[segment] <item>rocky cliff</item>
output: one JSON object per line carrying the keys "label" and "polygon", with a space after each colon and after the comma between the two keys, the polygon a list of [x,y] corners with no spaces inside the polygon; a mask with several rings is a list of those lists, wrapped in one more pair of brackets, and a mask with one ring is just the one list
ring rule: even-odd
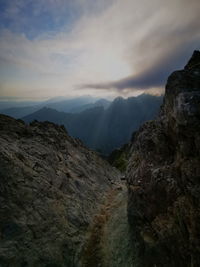
{"label": "rocky cliff", "polygon": [[85,261],[83,252],[90,237],[90,229],[96,214],[99,213],[109,191],[114,190],[119,180],[119,173],[94,153],[85,148],[80,141],[71,138],[63,127],[47,122],[33,122],[29,126],[20,121],[0,114],[0,238],[0,267],[22,267],[59,266],[76,267],[81,266]]}
{"label": "rocky cliff", "polygon": [[132,233],[131,233],[135,256],[134,257],[134,266],[149,267],[179,267],[187,266],[196,267],[200,266],[200,51],[195,51],[191,59],[183,70],[172,73],[167,82],[164,102],[159,116],[156,120],[145,123],[135,135],[131,148],[131,155],[127,171],[128,193],[128,217]]}

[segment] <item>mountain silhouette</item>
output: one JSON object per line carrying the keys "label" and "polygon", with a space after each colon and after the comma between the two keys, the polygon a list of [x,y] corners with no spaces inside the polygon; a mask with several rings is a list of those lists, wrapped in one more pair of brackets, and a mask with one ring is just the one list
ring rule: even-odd
{"label": "mountain silhouette", "polygon": [[97,150],[105,155],[108,154],[115,149],[121,146],[129,141],[133,131],[137,130],[142,123],[146,121],[154,118],[157,114],[162,101],[162,96],[154,96],[146,94],[143,94],[137,97],[132,97],[125,99],[121,97],[116,98],[106,109],[102,106],[98,106],[87,109],[79,113],[74,114],[70,113],[60,112],[51,108],[43,108],[29,115],[22,118],[25,122],[29,123],[34,120],[43,121],[50,121],[55,123],[64,125],[71,136],[78,138],[86,145],[92,149]]}

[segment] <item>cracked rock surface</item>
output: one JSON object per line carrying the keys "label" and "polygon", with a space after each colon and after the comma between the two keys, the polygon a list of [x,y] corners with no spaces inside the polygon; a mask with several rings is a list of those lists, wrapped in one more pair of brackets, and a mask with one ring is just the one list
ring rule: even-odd
{"label": "cracked rock surface", "polygon": [[83,248],[87,238],[88,229],[105,198],[107,192],[119,182],[119,172],[99,157],[93,152],[84,147],[80,141],[72,138],[68,135],[64,127],[47,122],[34,122],[29,126],[20,121],[0,114],[0,266],[21,266],[68,266],[81,266],[81,257]]}
{"label": "cracked rock surface", "polygon": [[164,102],[159,116],[155,121],[151,121],[144,124],[134,136],[131,149],[131,157],[129,161],[127,172],[128,188],[128,212],[129,222],[131,226],[133,243],[135,254],[135,266],[148,267],[168,267],[189,266],[196,267],[200,266],[200,150],[200,51],[195,51],[192,57],[184,69],[185,70],[175,71],[169,78],[166,87]]}

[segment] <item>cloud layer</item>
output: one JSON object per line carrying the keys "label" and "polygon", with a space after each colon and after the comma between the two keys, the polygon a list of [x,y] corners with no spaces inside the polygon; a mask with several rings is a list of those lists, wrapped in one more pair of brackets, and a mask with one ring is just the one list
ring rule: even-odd
{"label": "cloud layer", "polygon": [[59,95],[78,95],[82,94],[107,95],[131,94],[149,89],[161,90],[169,73],[175,69],[183,67],[193,50],[200,48],[200,22],[199,18],[200,10],[199,0],[170,0],[166,1],[156,0],[149,1],[145,0],[126,0],[105,1],[77,0],[73,1],[57,0],[12,0],[5,2],[1,16],[2,20],[0,31],[0,95],[5,96],[48,97]]}

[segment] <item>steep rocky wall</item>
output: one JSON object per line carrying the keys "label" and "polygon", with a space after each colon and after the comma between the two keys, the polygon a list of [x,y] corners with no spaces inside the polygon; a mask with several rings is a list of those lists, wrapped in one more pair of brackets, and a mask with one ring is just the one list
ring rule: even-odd
{"label": "steep rocky wall", "polygon": [[107,192],[119,181],[119,173],[94,153],[85,148],[79,141],[69,137],[64,128],[48,122],[41,123],[33,122],[29,127],[22,122],[0,114],[0,267],[21,267],[60,266],[75,267],[82,266],[81,261],[83,247],[88,237],[87,231],[93,221],[94,215],[98,212]]}
{"label": "steep rocky wall", "polygon": [[172,73],[167,82],[164,102],[159,116],[157,120],[148,122],[142,126],[136,134],[132,143],[131,154],[127,171],[128,193],[128,217],[132,232],[132,241],[135,253],[134,260],[134,266],[149,267],[182,267],[186,266],[196,267],[200,266],[200,51],[195,51],[191,59],[183,70]]}

